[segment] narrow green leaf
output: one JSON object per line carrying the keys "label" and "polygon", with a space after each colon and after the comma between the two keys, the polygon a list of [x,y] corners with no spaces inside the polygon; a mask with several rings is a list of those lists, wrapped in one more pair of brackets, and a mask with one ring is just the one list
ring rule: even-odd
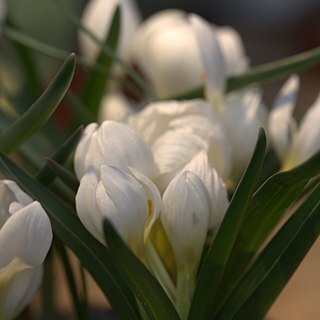
{"label": "narrow green leaf", "polygon": [[[259,84],[266,83],[289,76],[291,74],[303,71],[315,66],[320,63],[320,48],[316,48],[293,56],[250,68],[248,71],[242,74],[229,77],[226,84],[226,93],[244,88],[252,84],[261,83]],[[204,96],[204,87],[199,87],[178,96],[171,98],[174,99],[181,100],[195,98],[199,98]]]}
{"label": "narrow green leaf", "polygon": [[254,83],[264,83],[282,78],[298,72],[303,71],[320,63],[320,47],[314,49],[282,59],[255,67],[243,75],[233,76],[228,79],[227,88],[226,92],[228,92],[240,89]]}
{"label": "narrow green leaf", "polygon": [[261,246],[268,238],[288,209],[301,193],[309,180],[320,172],[320,152],[318,152],[307,161],[291,170],[277,173],[270,177],[254,194],[250,202],[244,222],[239,234],[225,273],[224,291],[227,291],[238,278],[254,256]]}
{"label": "narrow green leaf", "polygon": [[69,188],[75,192],[78,190],[79,184],[79,183],[76,177],[72,174],[63,166],[59,164],[53,159],[48,157],[46,160],[53,173],[54,173],[56,177],[60,178]]}
{"label": "narrow green leaf", "polygon": [[[71,155],[75,149],[82,135],[83,131],[83,127],[81,126],[71,135],[67,138],[64,142],[55,152],[50,158],[51,158],[56,162],[60,164],[64,164]],[[55,176],[55,175],[49,167],[49,164],[46,164],[39,173],[37,177],[37,180],[44,184],[48,186],[54,180]]]}
{"label": "narrow green leaf", "polygon": [[[292,273],[287,270],[288,261],[286,261],[284,266],[280,260],[283,255],[288,255],[292,248],[291,246],[294,240],[303,242],[305,240],[301,236],[301,232],[302,226],[309,224],[308,220],[312,219],[314,209],[318,206],[318,211],[320,200],[320,182],[308,197],[300,206],[282,228],[276,234],[269,243],[267,247],[261,252],[255,261],[233,288],[231,292],[218,309],[215,315],[215,319],[233,319],[234,314],[243,306],[257,288],[262,284],[269,272],[273,272],[274,267],[278,269],[281,280],[279,283],[273,281],[271,285],[278,288],[271,290],[279,293],[289,279]],[[270,295],[268,300],[263,296],[259,296],[262,301],[258,301],[259,307],[254,306],[253,309],[258,309],[259,312],[266,311],[273,302],[272,298],[276,298],[276,295]],[[293,249],[292,255],[296,254],[296,248]],[[319,224],[319,213],[317,219]],[[253,319],[258,319],[255,315]],[[279,263],[279,267],[275,267]]]}
{"label": "narrow green leaf", "polygon": [[29,176],[8,158],[4,154],[0,152],[0,170],[6,176],[14,180],[33,198],[39,201],[49,216],[54,232],[59,238],[64,243],[76,254],[85,267],[91,274],[107,297],[111,305],[120,318],[126,319],[139,319],[136,303],[131,290],[126,283],[122,275],[114,265],[108,250],[87,231],[76,216],[76,213],[69,207],[65,205],[47,189],[38,182]]}
{"label": "narrow green leaf", "polygon": [[[97,115],[98,113],[101,101],[106,91],[106,86],[108,82],[108,78],[104,75],[97,71],[92,68],[86,78],[84,85],[81,91],[83,103],[88,107],[92,114]],[[115,51],[117,46],[120,33],[120,7],[118,6],[114,14],[109,31],[105,39],[105,45]],[[97,58],[96,63],[103,66],[107,69],[110,69],[113,63],[113,58],[103,50],[101,50]]]}
{"label": "narrow green leaf", "polygon": [[45,124],[61,101],[70,85],[73,76],[75,65],[75,55],[71,53],[57,73],[45,91],[39,98],[28,110],[0,135],[0,148],[6,152],[9,152],[26,140]]}
{"label": "narrow green leaf", "polygon": [[148,319],[155,319],[159,320],[166,319],[179,319],[179,317],[174,306],[156,279],[143,264],[130,250],[122,240],[108,220],[105,220],[104,227],[105,238],[111,253],[113,260],[120,272],[124,274],[128,284],[134,292],[142,307],[148,315]]}
{"label": "narrow green leaf", "polygon": [[210,319],[215,310],[216,305],[215,301],[225,268],[241,227],[244,216],[249,202],[260,175],[264,159],[266,146],[266,138],[263,130],[261,128],[258,139],[253,155],[247,168],[232,198],[225,216],[214,241],[208,252],[201,269],[193,300],[191,307],[189,319]]}

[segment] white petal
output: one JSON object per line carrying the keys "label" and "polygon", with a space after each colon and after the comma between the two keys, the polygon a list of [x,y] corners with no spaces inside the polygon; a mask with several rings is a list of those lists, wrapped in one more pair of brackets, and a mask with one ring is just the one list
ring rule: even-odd
{"label": "white petal", "polygon": [[147,219],[148,211],[148,205],[145,191],[140,183],[132,176],[114,167],[108,166],[101,166],[101,180],[98,186],[96,196],[97,204],[103,216],[109,218],[122,237],[134,251],[142,248],[144,233],[144,227]]}
{"label": "white petal", "polygon": [[102,218],[101,213],[96,204],[96,194],[100,173],[96,171],[95,167],[90,167],[84,176],[81,178],[79,188],[76,195],[76,210],[79,217],[82,223],[91,234],[101,242],[105,244],[105,240],[103,234]]}
{"label": "white petal", "polygon": [[168,129],[169,122],[181,116],[194,114],[195,115],[202,115],[209,119],[214,119],[214,115],[211,106],[203,100],[197,99],[186,101],[162,101],[149,104],[140,112],[130,118],[129,121],[130,125],[143,134],[146,140],[151,144]]}
{"label": "white petal", "polygon": [[207,151],[209,148],[208,142],[188,130],[181,129],[177,130],[168,131],[155,142],[152,148],[154,155],[155,161],[159,167],[160,172],[160,176],[157,181],[157,185],[162,193],[168,184],[176,174],[178,172],[201,150]]}
{"label": "white petal", "polygon": [[200,259],[207,233],[210,210],[209,196],[205,186],[198,176],[190,172],[186,171],[174,178],[170,183],[163,196],[164,211],[161,215],[161,220],[166,233],[171,244],[175,255],[178,269],[187,265],[191,265],[196,268]]}
{"label": "white petal", "polygon": [[198,41],[198,48],[199,48],[202,61],[203,71],[205,78],[206,91],[207,97],[210,103],[215,107],[219,106],[221,102],[224,92],[226,76],[226,66],[222,52],[217,37],[212,28],[211,25],[197,15],[192,14],[189,18]]}
{"label": "white petal", "polygon": [[268,127],[270,138],[276,152],[281,160],[283,161],[292,141],[291,140],[296,131],[296,124],[293,117],[293,112],[297,97],[299,86],[299,79],[297,75],[293,75],[284,84],[276,98],[269,116]]}
{"label": "white petal", "polygon": [[216,230],[222,220],[227,209],[229,203],[226,189],[222,181],[218,175],[215,169],[210,166],[208,160],[207,154],[203,151],[200,151],[183,169],[183,171],[189,170],[194,173],[202,180],[204,184],[207,188],[210,198],[211,209],[210,211],[209,228]]}
{"label": "white petal", "polygon": [[36,266],[41,265],[50,247],[52,240],[52,234],[50,222],[39,202],[35,201],[29,205],[20,209],[9,218],[0,230],[0,250],[1,254],[0,259],[0,267],[4,266],[16,257],[25,263],[31,266]]}
{"label": "white petal", "polygon": [[161,197],[159,191],[153,182],[147,177],[140,172],[133,168],[129,168],[131,173],[140,183],[143,187],[145,191],[148,203],[148,215],[145,228],[144,235],[144,242],[148,239],[150,233],[153,225],[158,218],[162,209],[162,202]]}

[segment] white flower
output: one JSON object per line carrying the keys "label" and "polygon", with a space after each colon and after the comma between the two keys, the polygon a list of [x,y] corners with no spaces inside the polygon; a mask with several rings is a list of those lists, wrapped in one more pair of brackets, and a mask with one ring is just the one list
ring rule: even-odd
{"label": "white flower", "polygon": [[52,241],[52,234],[50,222],[39,202],[34,201],[17,186],[15,182],[7,180],[0,181],[0,198],[1,202],[0,215],[0,319],[13,319],[23,310],[26,305],[30,303],[33,296],[40,284],[42,279],[42,264],[49,249]]}
{"label": "white flower", "polygon": [[[220,28],[213,26],[198,16],[193,15],[189,15],[182,11],[176,10],[167,10],[154,14],[149,18],[138,28],[132,43],[132,59],[151,83],[156,93],[161,97],[167,97],[181,94],[198,87],[202,84],[204,76],[207,77],[207,68],[210,68],[213,72],[215,84],[219,87],[219,90],[223,90],[227,67],[228,72],[233,73],[233,69],[238,70],[242,68],[238,64],[244,65],[242,58],[243,49],[236,33],[228,32],[223,28],[220,37]],[[203,56],[210,63],[203,64]],[[226,52],[226,58],[222,55]],[[233,53],[229,54],[231,48]],[[224,66],[226,62],[229,66]],[[212,76],[209,80],[213,80]]]}
{"label": "white flower", "polygon": [[277,154],[282,162],[284,169],[289,169],[300,164],[309,158],[320,149],[320,95],[316,100],[312,106],[310,107],[301,120],[299,127],[297,124],[293,116],[294,107],[297,96],[297,92],[299,85],[299,81],[298,76],[294,75],[289,78],[280,91],[274,103],[269,119],[268,127],[271,140]]}
{"label": "white flower", "polygon": [[195,173],[202,181],[207,188],[210,199],[210,216],[208,225],[210,229],[216,232],[223,218],[229,204],[227,192],[225,187],[217,172],[209,163],[207,154],[203,151],[201,151],[195,155],[193,159],[184,167],[182,171],[189,171]]}
{"label": "white flower", "polygon": [[189,171],[185,171],[178,175],[171,181],[163,195],[163,203],[164,209],[161,215],[161,221],[165,231],[171,244],[176,258],[176,262],[178,270],[189,266],[192,271],[195,271],[199,262],[207,234],[210,215],[210,202],[208,192],[205,186],[199,177],[195,174]]}
{"label": "white flower", "polygon": [[199,115],[203,116],[211,121],[217,121],[210,105],[203,100],[199,99],[193,99],[195,100],[179,101],[172,100],[170,101],[161,101],[148,104],[143,110],[129,117],[128,122],[133,128],[142,133],[144,137],[150,145],[160,136],[166,132],[169,128],[169,123],[174,120],[182,116],[193,115]]}
{"label": "white flower", "polygon": [[134,169],[131,169],[131,175],[115,167],[103,165],[97,171],[94,167],[90,167],[87,172],[81,179],[79,188],[76,197],[76,208],[80,219],[89,232],[95,236],[100,242],[105,243],[103,231],[103,221],[106,217],[109,219],[123,239],[137,255],[142,253],[144,241],[146,240],[153,224],[159,215],[161,208],[161,200],[159,192],[152,182],[146,176]]}
{"label": "white flower", "polygon": [[[136,6],[132,0],[90,0],[85,8],[82,18],[82,24],[86,27],[101,41],[103,41],[109,29],[115,10],[118,5],[120,6],[121,21],[120,26],[120,34],[117,52],[123,58],[127,58],[129,49],[130,41],[140,21],[140,15]],[[99,46],[86,34],[82,30],[79,33],[79,43],[82,54],[91,60],[95,59],[99,51]]]}
{"label": "white flower", "polygon": [[95,166],[97,170],[101,165],[105,164],[118,167],[123,170],[127,170],[127,167],[132,167],[139,170],[151,178],[157,175],[157,168],[153,160],[153,156],[148,145],[140,134],[125,124],[109,120],[104,122],[99,126],[95,123],[89,124],[85,130],[82,138],[77,147],[74,159],[74,165],[77,176],[80,180],[90,166]]}

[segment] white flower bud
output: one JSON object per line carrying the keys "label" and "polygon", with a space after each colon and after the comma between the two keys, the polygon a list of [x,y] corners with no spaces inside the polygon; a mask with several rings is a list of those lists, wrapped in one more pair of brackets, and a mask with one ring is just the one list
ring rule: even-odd
{"label": "white flower bud", "polygon": [[163,201],[164,209],[161,215],[161,220],[166,233],[171,244],[175,255],[178,270],[190,266],[190,270],[195,270],[199,262],[207,234],[208,226],[210,215],[210,201],[207,189],[199,177],[191,172],[185,171],[174,178],[170,183],[163,196]]}
{"label": "white flower bud", "polygon": [[156,188],[149,179],[137,171],[132,169],[134,176],[112,166],[102,165],[98,171],[93,167],[89,168],[86,174],[82,177],[76,197],[76,208],[80,219],[89,232],[95,236],[100,242],[105,243],[103,228],[103,219],[108,218],[124,240],[136,254],[140,254],[143,247],[144,239],[146,239],[152,225],[158,216],[161,208],[160,196],[157,192]]}
{"label": "white flower bud", "polygon": [[118,167],[123,170],[127,170],[129,166],[139,170],[149,177],[153,177],[157,175],[157,168],[153,160],[153,156],[148,145],[140,134],[125,124],[109,120],[104,122],[99,126],[95,123],[89,124],[85,130],[82,138],[77,147],[74,159],[74,165],[76,174],[79,179],[84,175],[86,171],[90,166],[94,166],[98,170],[100,166],[104,164]]}

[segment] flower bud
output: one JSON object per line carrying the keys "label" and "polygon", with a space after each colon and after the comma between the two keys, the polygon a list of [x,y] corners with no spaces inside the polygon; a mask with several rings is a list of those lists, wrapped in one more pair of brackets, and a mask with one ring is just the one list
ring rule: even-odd
{"label": "flower bud", "polygon": [[109,120],[104,122],[99,127],[96,123],[92,123],[87,126],[81,139],[77,147],[74,159],[74,165],[76,174],[79,179],[84,175],[86,171],[90,166],[94,166],[98,170],[100,166],[104,164],[118,167],[123,170],[127,170],[129,166],[141,171],[149,177],[153,177],[157,175],[157,168],[153,160],[153,156],[148,145],[140,134],[125,124]]}
{"label": "flower bud", "polygon": [[102,165],[98,171],[93,167],[89,168],[86,174],[82,177],[76,197],[76,208],[80,219],[89,232],[95,236],[100,242],[105,243],[103,229],[103,219],[108,218],[123,239],[135,253],[140,254],[143,248],[144,238],[147,238],[149,232],[152,225],[158,216],[161,208],[160,197],[156,188],[149,179],[140,173],[133,169],[134,176],[112,166]]}
{"label": "flower bud", "polygon": [[199,177],[190,171],[185,171],[175,177],[170,183],[164,193],[163,198],[164,209],[161,215],[161,221],[173,249],[175,255],[178,270],[185,267],[186,265],[191,266],[192,271],[196,269],[200,260],[207,233],[210,214],[210,201],[207,189]]}

